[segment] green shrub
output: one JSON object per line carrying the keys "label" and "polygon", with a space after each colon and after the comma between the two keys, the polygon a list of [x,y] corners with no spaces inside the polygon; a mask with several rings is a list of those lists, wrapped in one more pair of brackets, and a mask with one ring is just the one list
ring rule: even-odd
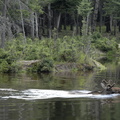
{"label": "green shrub", "polygon": [[30,45],[27,45],[24,52],[23,59],[28,60],[34,60],[38,59],[37,52],[37,48],[33,45],[34,46]]}
{"label": "green shrub", "polygon": [[9,72],[13,73],[17,73],[22,69],[21,65],[17,62],[13,62],[10,66]]}
{"label": "green shrub", "polygon": [[21,65],[17,64],[19,63],[14,62],[10,64],[5,60],[1,60],[3,61],[0,63],[0,72],[3,73],[16,73],[20,71],[21,69]]}
{"label": "green shrub", "polygon": [[9,70],[10,68],[8,63],[6,62],[8,61],[3,60],[0,65],[0,72],[6,73],[10,71]]}
{"label": "green shrub", "polygon": [[63,49],[65,50],[61,50],[58,57],[59,57],[60,61],[71,62],[76,62],[77,60],[76,51],[71,49]]}
{"label": "green shrub", "polygon": [[101,34],[98,32],[94,32],[91,37],[92,37],[93,41],[92,42],[96,41],[98,39],[103,38]]}
{"label": "green shrub", "polygon": [[0,59],[6,59],[8,56],[7,52],[3,49],[0,49]]}
{"label": "green shrub", "polygon": [[40,62],[40,63],[38,67],[37,72],[48,72],[52,71],[53,67],[53,60],[48,58],[44,59]]}
{"label": "green shrub", "polygon": [[86,56],[85,55],[82,51],[79,53],[78,60],[77,62],[80,63],[85,63],[85,60]]}
{"label": "green shrub", "polygon": [[5,52],[5,49],[0,49],[0,72],[4,73],[13,72],[18,72],[18,66],[19,65],[15,64],[15,60],[16,62],[18,58],[20,58],[19,54],[18,56],[18,51],[13,50],[15,49],[9,49],[8,51],[8,48]]}
{"label": "green shrub", "polygon": [[30,67],[26,70],[29,72],[39,72],[37,73],[42,72],[51,72],[53,68],[53,60],[50,58],[45,58],[39,62],[35,63]]}
{"label": "green shrub", "polygon": [[113,51],[117,50],[117,42],[116,44],[115,40],[111,39],[113,40],[109,40],[108,38],[101,38],[103,39],[99,39],[94,43],[95,47],[104,52]]}

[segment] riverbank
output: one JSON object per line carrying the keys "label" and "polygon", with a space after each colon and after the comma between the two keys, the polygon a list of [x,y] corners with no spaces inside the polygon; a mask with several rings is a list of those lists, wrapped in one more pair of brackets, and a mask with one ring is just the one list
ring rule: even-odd
{"label": "riverbank", "polygon": [[[96,57],[97,59],[104,56],[110,56],[114,55],[114,57],[117,52],[118,54],[118,46],[117,42],[113,39],[108,40],[110,39],[101,36],[97,34],[93,34],[92,36],[76,36],[72,37],[68,36],[64,36],[63,38],[53,39],[47,39],[45,38],[41,40],[37,39],[33,40],[29,38],[27,38],[27,40],[25,44],[20,40],[24,39],[23,36],[19,36],[19,37],[6,43],[6,47],[4,49],[0,48],[0,72],[7,72],[5,73],[14,72],[19,72],[20,69],[24,70],[27,68],[28,72],[47,72],[56,71],[54,72],[61,71],[77,71],[82,70],[80,71],[92,70],[95,68],[102,69],[106,69],[101,64],[96,61]],[[19,61],[23,61],[24,62],[19,62]],[[26,66],[30,66],[31,67],[26,67]]]}
{"label": "riverbank", "polygon": [[[57,72],[64,72],[69,71],[67,72],[74,71],[93,71],[95,69],[103,70],[107,68],[106,67],[102,65],[102,64],[95,60],[91,59],[92,60],[88,63],[90,64],[82,63],[83,64],[71,62],[72,63],[60,63],[54,64],[49,72],[54,72],[52,71]],[[25,60],[21,60],[23,61],[18,61],[18,64],[22,65],[21,66],[21,70],[24,71],[31,71],[29,70],[33,71],[37,71],[34,69],[39,69],[41,61],[39,60],[27,60],[29,61]],[[45,70],[41,72],[47,72],[48,72],[47,68],[46,71]]]}

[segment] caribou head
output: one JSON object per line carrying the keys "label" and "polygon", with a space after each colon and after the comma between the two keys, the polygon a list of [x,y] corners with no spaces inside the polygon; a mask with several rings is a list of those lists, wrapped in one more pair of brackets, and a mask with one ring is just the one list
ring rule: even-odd
{"label": "caribou head", "polygon": [[112,83],[112,80],[106,81],[107,80],[102,80],[101,85],[104,90],[103,91],[104,94],[111,94],[116,93],[120,93],[120,88],[118,87],[114,87],[115,83]]}

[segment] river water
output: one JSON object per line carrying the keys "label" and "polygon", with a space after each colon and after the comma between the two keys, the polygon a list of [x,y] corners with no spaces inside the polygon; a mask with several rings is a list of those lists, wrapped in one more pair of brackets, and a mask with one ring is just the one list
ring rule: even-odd
{"label": "river water", "polygon": [[49,74],[24,74],[26,73],[18,74],[0,74],[0,120],[119,120],[120,118],[120,95],[117,94],[113,95],[96,95],[88,94],[90,91],[95,90],[101,90],[100,81],[101,83],[102,79],[111,80],[116,83],[116,86],[120,87],[120,66],[116,63],[115,63],[106,64],[107,68],[107,70],[101,71],[87,72],[83,72],[75,73],[69,72]]}

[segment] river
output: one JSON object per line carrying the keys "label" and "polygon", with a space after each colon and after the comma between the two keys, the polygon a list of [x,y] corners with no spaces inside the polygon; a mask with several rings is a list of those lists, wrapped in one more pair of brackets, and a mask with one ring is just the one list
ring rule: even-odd
{"label": "river", "polygon": [[108,69],[103,71],[85,72],[81,72],[75,73],[69,72],[49,74],[27,74],[23,73],[19,74],[0,74],[0,120],[119,120],[120,118],[120,113],[119,115],[120,107],[120,97],[118,94],[112,95],[96,95],[86,94],[93,90],[100,90],[102,89],[100,85],[100,83],[102,79],[111,80],[116,83],[116,86],[120,87],[120,66],[116,63],[108,63],[110,64],[106,64],[107,68]]}

